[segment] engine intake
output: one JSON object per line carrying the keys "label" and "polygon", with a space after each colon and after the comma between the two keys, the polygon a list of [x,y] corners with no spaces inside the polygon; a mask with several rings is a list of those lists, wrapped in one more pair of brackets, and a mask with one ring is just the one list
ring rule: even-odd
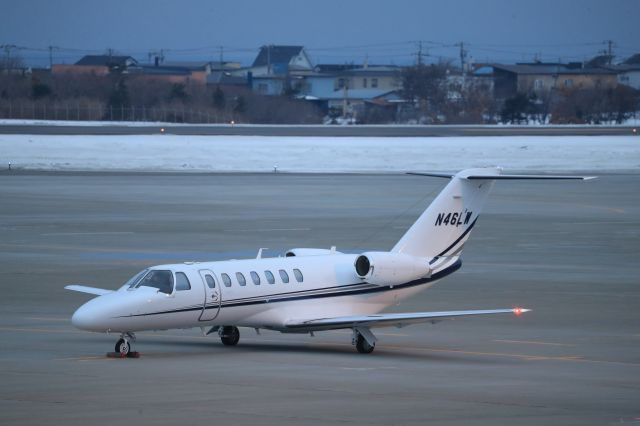
{"label": "engine intake", "polygon": [[390,252],[366,252],[356,258],[354,265],[356,273],[359,278],[373,284],[385,286],[388,285],[400,285],[418,279],[430,276],[431,270],[426,259],[420,258],[405,254]]}

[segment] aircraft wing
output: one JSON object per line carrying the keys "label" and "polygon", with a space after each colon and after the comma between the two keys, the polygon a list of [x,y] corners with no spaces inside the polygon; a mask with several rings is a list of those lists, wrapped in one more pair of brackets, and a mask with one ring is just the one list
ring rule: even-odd
{"label": "aircraft wing", "polygon": [[444,320],[462,317],[480,315],[503,314],[511,313],[518,316],[523,313],[531,311],[530,309],[516,308],[509,309],[478,310],[456,311],[430,312],[401,313],[379,314],[372,315],[325,318],[296,321],[292,321],[286,324],[286,328],[291,331],[298,330],[303,331],[307,330],[314,331],[361,327],[367,327],[371,328],[396,326],[394,327],[402,327],[413,324],[429,322],[434,323]]}
{"label": "aircraft wing", "polygon": [[110,290],[92,287],[81,285],[68,285],[64,287],[65,289],[79,292],[91,294],[96,295],[103,295],[108,294],[113,292],[113,290]]}

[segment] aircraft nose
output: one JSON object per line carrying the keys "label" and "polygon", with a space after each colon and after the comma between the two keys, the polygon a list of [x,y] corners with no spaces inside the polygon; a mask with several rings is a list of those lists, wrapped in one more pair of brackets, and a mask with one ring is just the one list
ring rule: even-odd
{"label": "aircraft nose", "polygon": [[105,331],[101,326],[101,317],[97,311],[90,302],[83,305],[75,311],[71,319],[72,324],[76,327],[83,330],[92,331]]}

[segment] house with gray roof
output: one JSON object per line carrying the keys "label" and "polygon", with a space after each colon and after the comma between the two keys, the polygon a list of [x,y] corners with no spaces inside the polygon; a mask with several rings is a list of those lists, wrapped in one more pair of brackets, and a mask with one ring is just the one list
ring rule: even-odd
{"label": "house with gray roof", "polygon": [[137,64],[136,60],[130,56],[110,55],[86,55],[74,64],[80,66],[102,66],[107,67],[111,70],[118,70],[125,71],[129,67]]}
{"label": "house with gray roof", "polygon": [[261,47],[259,52],[251,66],[229,71],[231,76],[244,78],[247,82],[248,86],[257,92],[266,95],[280,95],[286,92],[292,88],[292,73],[309,72],[313,70],[313,66],[310,58],[302,46],[276,45],[266,45]]}
{"label": "house with gray roof", "polygon": [[254,76],[271,75],[285,75],[291,71],[308,70],[312,70],[313,66],[310,58],[302,46],[270,45],[262,46],[250,69]]}
{"label": "house with gray roof", "polygon": [[493,70],[495,96],[502,99],[514,96],[517,93],[532,93],[538,95],[546,95],[553,89],[575,89],[612,88],[617,86],[617,75],[616,71],[600,68],[585,68],[582,63],[537,63],[519,63],[514,65],[490,64]]}

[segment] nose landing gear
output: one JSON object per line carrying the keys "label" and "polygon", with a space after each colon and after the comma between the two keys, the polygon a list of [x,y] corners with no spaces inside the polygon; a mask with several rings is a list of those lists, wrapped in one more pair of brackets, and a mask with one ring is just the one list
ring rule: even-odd
{"label": "nose landing gear", "polygon": [[115,347],[115,352],[111,352],[107,354],[108,357],[125,358],[137,358],[140,356],[139,352],[131,350],[131,345],[130,341],[135,341],[135,335],[130,332],[122,333],[120,339],[116,342]]}
{"label": "nose landing gear", "polygon": [[122,356],[127,356],[130,351],[130,345],[128,341],[123,338],[121,338],[116,342],[115,347],[115,352],[119,353]]}

